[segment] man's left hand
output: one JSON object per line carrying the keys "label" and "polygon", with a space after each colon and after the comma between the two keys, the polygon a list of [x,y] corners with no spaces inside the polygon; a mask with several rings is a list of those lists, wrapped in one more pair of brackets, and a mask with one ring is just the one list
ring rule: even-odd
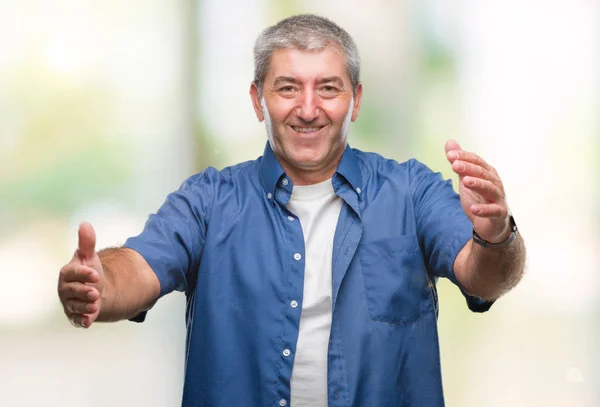
{"label": "man's left hand", "polygon": [[511,234],[508,218],[509,214],[503,184],[496,170],[475,153],[464,151],[456,141],[450,140],[445,143],[446,156],[452,166],[453,171],[459,176],[459,191],[461,204],[464,211],[473,224],[475,230],[480,237],[488,242],[495,243],[504,241]]}

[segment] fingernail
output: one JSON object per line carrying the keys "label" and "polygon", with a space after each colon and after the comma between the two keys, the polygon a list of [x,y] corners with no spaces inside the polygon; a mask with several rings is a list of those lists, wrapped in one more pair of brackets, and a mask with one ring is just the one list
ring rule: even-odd
{"label": "fingernail", "polygon": [[93,291],[89,291],[87,294],[88,299],[93,299],[95,295]]}
{"label": "fingernail", "polygon": [[447,153],[448,158],[449,158],[453,160],[458,158],[458,154],[456,152],[452,151],[451,151]]}

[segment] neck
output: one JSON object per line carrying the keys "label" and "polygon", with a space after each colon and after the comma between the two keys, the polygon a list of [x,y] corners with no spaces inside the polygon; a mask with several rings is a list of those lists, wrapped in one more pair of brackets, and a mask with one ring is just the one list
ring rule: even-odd
{"label": "neck", "polygon": [[333,177],[338,167],[343,151],[342,154],[327,167],[323,168],[294,168],[287,165],[284,160],[278,159],[284,171],[296,186],[303,186],[317,184]]}

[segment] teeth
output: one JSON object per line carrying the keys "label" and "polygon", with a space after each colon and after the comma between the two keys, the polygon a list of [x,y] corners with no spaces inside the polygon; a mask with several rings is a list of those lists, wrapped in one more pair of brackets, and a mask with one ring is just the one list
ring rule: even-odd
{"label": "teeth", "polygon": [[293,127],[295,126],[291,127],[297,132],[304,133],[316,132],[317,131],[321,128],[317,127]]}

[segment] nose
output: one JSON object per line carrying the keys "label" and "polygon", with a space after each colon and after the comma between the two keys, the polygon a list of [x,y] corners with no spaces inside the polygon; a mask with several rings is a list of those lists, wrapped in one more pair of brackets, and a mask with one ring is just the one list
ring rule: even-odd
{"label": "nose", "polygon": [[319,103],[318,98],[313,92],[307,91],[309,92],[304,92],[302,96],[299,101],[299,105],[297,108],[297,114],[299,118],[306,122],[311,122],[318,118],[319,112]]}

